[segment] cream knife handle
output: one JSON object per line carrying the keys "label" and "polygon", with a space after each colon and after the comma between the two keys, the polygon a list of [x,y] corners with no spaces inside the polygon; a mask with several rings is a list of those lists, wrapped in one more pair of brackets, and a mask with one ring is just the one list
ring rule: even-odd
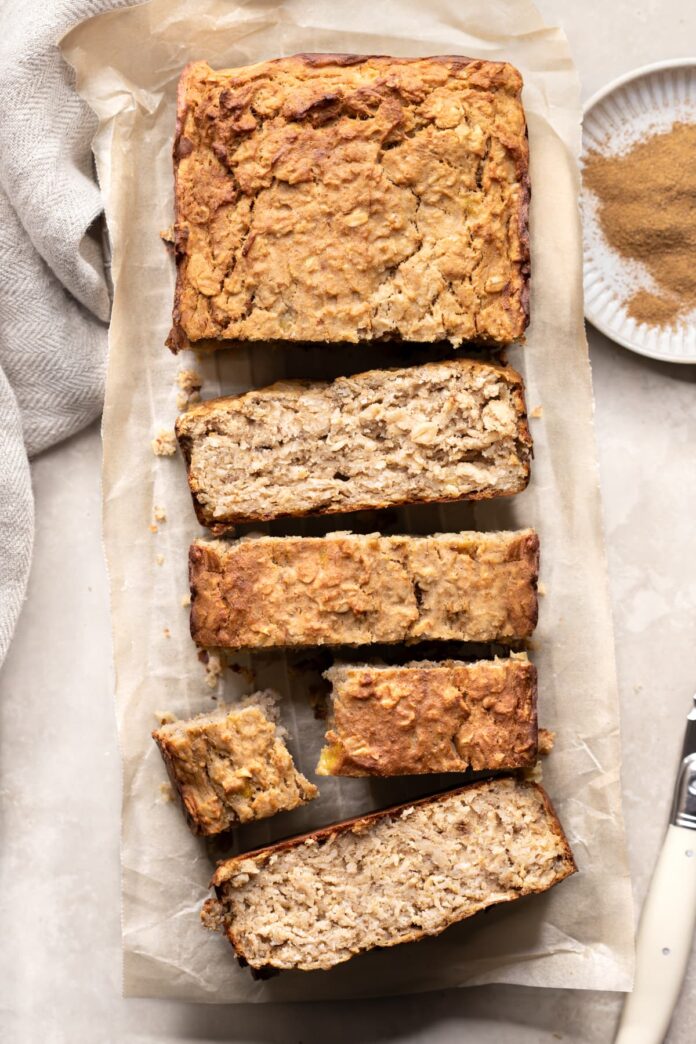
{"label": "cream knife handle", "polygon": [[663,1044],[681,987],[691,951],[696,921],[696,830],[670,824],[663,844],[643,909],[637,938],[635,982],[633,992],[627,996],[615,1044]]}

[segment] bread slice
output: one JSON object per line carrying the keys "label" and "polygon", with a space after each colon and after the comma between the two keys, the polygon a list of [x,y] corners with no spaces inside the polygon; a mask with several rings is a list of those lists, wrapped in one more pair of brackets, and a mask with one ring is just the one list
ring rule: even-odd
{"label": "bread slice", "polygon": [[324,747],[316,771],[319,775],[350,776],[392,776],[409,774],[499,770],[531,767],[537,759],[536,668],[524,657],[473,662],[450,661],[419,661],[401,667],[345,664],[334,666],[323,675],[332,683],[332,711]]}
{"label": "bread slice", "polygon": [[322,538],[286,537],[249,538],[234,542],[196,540],[190,547],[191,634],[201,647],[256,648],[410,642],[426,639],[505,642],[529,637],[537,622],[538,537],[529,529],[515,532],[438,534],[430,536],[388,536],[333,533]]}
{"label": "bread slice", "polygon": [[526,419],[522,377],[511,368],[463,359],[392,370],[377,370],[325,382],[287,381],[241,395],[199,403],[177,419],[176,432],[188,469],[188,477],[198,520],[219,534],[232,524],[313,513],[330,514],[410,503],[489,498],[523,491],[529,479],[531,442]]}
{"label": "bread slice", "polygon": [[215,835],[236,825],[291,810],[315,798],[319,791],[296,768],[275,723],[265,706],[267,693],[259,693],[247,698],[243,706],[236,708],[222,707],[211,713],[163,725],[152,733],[167,767],[170,778],[180,797],[191,829],[197,835]]}
{"label": "bread slice", "polygon": [[207,926],[225,932],[238,957],[258,973],[270,969],[326,970],[366,950],[393,946],[440,933],[449,926],[491,906],[547,890],[577,870],[570,848],[547,796],[538,785],[511,778],[498,778],[362,817],[221,862],[211,882],[217,896],[205,903],[201,917]]}
{"label": "bread slice", "polygon": [[424,342],[480,340],[502,345],[520,339],[528,322],[528,146],[519,72],[509,64],[455,56],[409,58],[326,54],[301,54],[239,68],[215,70],[200,61],[183,70],[177,96],[177,124],[174,144],[177,282],[170,347],[222,348],[231,343],[267,341],[334,343],[397,339]]}

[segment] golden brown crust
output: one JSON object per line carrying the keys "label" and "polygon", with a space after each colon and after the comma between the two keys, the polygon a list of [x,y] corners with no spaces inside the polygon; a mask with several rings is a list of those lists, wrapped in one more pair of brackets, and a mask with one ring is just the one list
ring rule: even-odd
{"label": "golden brown crust", "polygon": [[249,705],[236,708],[220,708],[215,712],[187,720],[165,724],[152,733],[166,766],[171,781],[180,798],[189,826],[195,835],[211,836],[223,832],[240,823],[270,817],[278,812],[291,810],[318,796],[317,788],[298,772],[282,739],[277,735],[275,725],[258,705]]}
{"label": "golden brown crust", "polygon": [[336,342],[394,338],[413,341],[476,340],[502,344],[521,338],[528,321],[528,149],[519,73],[511,65],[453,56],[410,59],[347,55],[298,55],[243,68],[215,71],[202,61],[186,67],[179,83],[174,151],[176,198],[175,246],[177,271],[173,329],[167,344],[175,351],[193,342],[202,349],[255,340]]}
{"label": "golden brown crust", "polygon": [[536,626],[539,541],[533,530],[515,532],[440,534],[429,537],[362,535],[336,532],[323,538],[265,537],[232,542],[196,541],[190,546],[191,635],[201,647],[260,648],[317,645],[354,645],[426,640],[512,641],[529,637]]}
{"label": "golden brown crust", "polygon": [[[528,878],[502,898],[479,902],[478,910],[544,891],[576,872],[577,868],[571,849],[548,795],[536,782],[504,778],[476,783],[359,817],[243,854],[220,863],[211,880],[217,899],[208,899],[203,906],[200,917],[205,925],[224,932],[242,964],[251,963],[255,973],[266,973],[283,966],[269,962],[262,966],[250,955],[235,929],[234,919],[226,914],[225,903],[228,889],[237,875],[245,873],[255,864],[261,873],[264,867],[304,845],[319,846],[330,844],[339,836],[350,833],[357,836],[368,834],[372,828],[386,820],[395,821],[417,809],[444,804],[461,798],[466,801],[475,800],[477,794],[499,792],[503,801],[507,790],[512,795],[522,795],[526,792],[537,804],[545,821],[544,826],[556,849],[553,875],[535,883]],[[415,928],[409,933],[399,933],[393,940],[381,941],[382,947],[417,941],[429,935],[438,934],[450,925],[472,914],[464,913],[429,931]],[[371,948],[368,943],[354,950],[352,956]]]}
{"label": "golden brown crust", "polygon": [[509,367],[460,358],[401,369],[375,370],[332,381],[285,381],[236,396],[214,399],[193,406],[177,420],[176,432],[187,470],[195,511],[200,523],[220,535],[237,523],[385,508],[410,503],[436,503],[462,499],[480,500],[522,492],[529,480],[531,448],[522,377]]}
{"label": "golden brown crust", "polygon": [[400,667],[377,667],[366,665],[338,665],[324,675],[332,684],[332,716],[326,736],[327,743],[316,770],[319,775],[352,776],[390,776],[424,773],[509,770],[533,766],[537,758],[536,669],[527,659],[513,659],[472,662],[415,663]]}

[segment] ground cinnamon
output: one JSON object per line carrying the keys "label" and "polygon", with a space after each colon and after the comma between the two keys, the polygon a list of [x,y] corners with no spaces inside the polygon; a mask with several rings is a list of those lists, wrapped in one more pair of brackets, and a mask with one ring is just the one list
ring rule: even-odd
{"label": "ground cinnamon", "polygon": [[696,124],[675,123],[669,132],[656,134],[637,144],[621,156],[607,156],[595,151],[588,154],[583,174],[585,184],[598,197],[600,225],[607,240],[622,256],[639,261],[646,267],[660,290],[659,294],[640,289],[626,303],[628,311],[637,321],[659,326],[666,325],[696,306]]}

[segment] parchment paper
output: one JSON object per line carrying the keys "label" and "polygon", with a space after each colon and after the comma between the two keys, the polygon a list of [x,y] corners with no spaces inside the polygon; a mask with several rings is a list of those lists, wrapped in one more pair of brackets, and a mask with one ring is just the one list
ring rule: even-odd
{"label": "parchment paper", "polygon": [[[123,925],[125,994],[214,1002],[284,1000],[376,995],[491,982],[613,990],[629,989],[632,975],[632,908],[620,803],[618,705],[592,422],[592,392],[582,314],[580,225],[577,212],[580,92],[563,33],[545,27],[532,5],[521,0],[457,0],[335,3],[196,0],[155,0],[146,6],[98,17],[78,27],[63,42],[64,54],[77,71],[79,89],[101,119],[95,150],[113,252],[114,303],[104,419],[104,534],[111,584],[117,710],[123,759]],[[216,692],[210,689],[188,631],[186,560],[189,540],[200,532],[192,510],[181,458],[155,458],[149,444],[158,428],[171,429],[176,415],[176,371],[193,364],[205,375],[204,397],[243,390],[286,375],[330,374],[378,365],[387,349],[227,352],[197,363],[193,356],[175,358],[162,346],[170,324],[174,267],[157,234],[172,223],[171,145],[176,80],[185,62],[206,57],[213,66],[235,66],[298,51],[340,51],[405,55],[457,53],[511,61],[523,71],[531,147],[532,317],[526,347],[513,349],[511,360],[526,376],[529,407],[544,409],[532,425],[536,454],[531,485],[523,495],[499,503],[460,505],[272,527],[274,532],[321,532],[350,526],[394,532],[535,526],[541,534],[543,596],[532,654],[540,671],[540,722],[557,732],[555,749],[544,765],[544,781],[569,836],[581,872],[554,891],[478,917],[431,940],[356,959],[328,973],[290,973],[259,983],[236,965],[226,941],[201,929],[198,913],[218,850],[191,837],[178,808],[161,791],[165,771],[149,734],[162,710],[188,716],[256,687],[274,685],[283,695],[283,715],[300,768],[311,777],[325,730],[313,714],[307,663],[268,654],[240,673],[227,670]],[[415,786],[407,781],[320,780],[321,798],[303,809],[238,831],[238,850],[433,789],[433,779]],[[155,506],[163,508],[168,519],[151,531]]]}

